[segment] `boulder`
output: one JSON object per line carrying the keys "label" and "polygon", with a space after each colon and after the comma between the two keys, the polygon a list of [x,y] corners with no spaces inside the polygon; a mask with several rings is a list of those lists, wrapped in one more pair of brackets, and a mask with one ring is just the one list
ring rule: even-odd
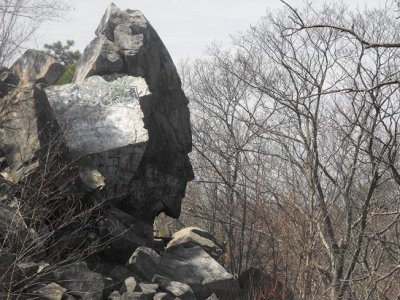
{"label": "boulder", "polygon": [[[146,85],[137,83],[136,93],[142,114],[138,109],[136,118],[131,119],[134,125],[129,128],[137,128],[137,140],[132,143],[131,135],[127,134],[124,140],[117,143],[118,150],[114,149],[91,156],[94,166],[109,180],[116,182],[107,184],[108,192],[116,189],[121,192],[127,191],[121,206],[132,215],[140,209],[144,218],[152,220],[162,211],[173,217],[178,217],[187,182],[193,178],[193,171],[187,155],[191,150],[191,133],[189,117],[188,101],[183,92],[178,74],[171,58],[157,33],[140,11],[134,10],[122,11],[112,3],[104,15],[96,31],[96,37],[85,50],[78,64],[74,80],[75,84],[83,83],[91,77],[111,75],[117,73],[125,74],[124,81],[131,77],[131,82],[142,78]],[[134,95],[129,103],[133,103]],[[130,145],[121,147],[125,143]]]}
{"label": "boulder", "polygon": [[223,247],[211,234],[206,231],[196,227],[187,227],[173,234],[171,241],[167,245],[166,250],[168,251],[172,250],[177,247],[183,247],[187,248],[195,246],[200,246],[215,259],[219,258],[223,252]]}
{"label": "boulder", "polygon": [[11,72],[19,78],[19,87],[31,86],[36,83],[41,83],[49,85],[55,84],[57,81],[65,71],[65,66],[58,62],[55,58],[48,54],[44,52],[35,50],[28,50],[11,66]]}
{"label": "boulder", "polygon": [[150,248],[142,246],[139,246],[132,255],[127,264],[127,268],[147,281],[151,281],[153,277],[156,272],[158,267],[160,264],[161,256],[156,252]]}
{"label": "boulder", "polygon": [[133,277],[129,277],[125,279],[123,284],[120,289],[120,293],[122,294],[126,292],[134,292],[136,288],[137,284],[135,278]]}
{"label": "boulder", "polygon": [[159,285],[154,283],[148,283],[143,282],[139,283],[136,289],[136,291],[140,292],[144,295],[142,297],[146,299],[152,300],[154,295],[157,293],[157,289],[159,288]]}
{"label": "boulder", "polygon": [[126,278],[130,277],[134,277],[134,273],[122,266],[117,265],[109,272],[108,276],[122,283]]}
{"label": "boulder", "polygon": [[102,292],[104,288],[104,284],[103,279],[101,275],[90,270],[85,262],[75,263],[62,267],[54,272],[54,278],[56,282],[66,288],[70,294],[80,297],[80,299],[94,300],[98,299],[102,299]]}
{"label": "boulder", "polygon": [[159,284],[162,289],[172,294],[173,296],[178,297],[183,300],[196,300],[196,298],[192,289],[190,286],[184,283],[176,281],[170,280],[169,278],[156,274],[153,278],[153,282],[155,282]]}
{"label": "boulder", "polygon": [[206,299],[207,300],[219,300],[217,296],[213,293],[211,296]]}
{"label": "boulder", "polygon": [[122,295],[121,300],[148,300],[144,294],[139,292],[127,292],[123,294]]}
{"label": "boulder", "polygon": [[[122,11],[112,4],[107,10],[96,32],[97,37],[85,50],[78,64],[73,83],[60,86],[52,86],[65,69],[53,57],[39,51],[28,50],[11,68],[11,73],[19,78],[18,88],[10,91],[0,101],[1,107],[6,107],[5,116],[0,115],[0,132],[1,174],[16,183],[28,178],[43,179],[41,172],[56,174],[52,186],[66,195],[72,194],[82,202],[84,208],[102,205],[100,220],[104,223],[97,226],[103,235],[92,234],[97,237],[112,241],[102,257],[123,264],[138,245],[152,246],[153,240],[152,225],[155,217],[162,212],[175,218],[179,216],[187,182],[193,179],[193,172],[188,155],[191,150],[191,133],[188,101],[181,87],[179,76],[171,58],[158,35],[141,12],[134,10]],[[47,159],[50,153],[51,162]]]}
{"label": "boulder", "polygon": [[35,290],[34,294],[41,297],[40,298],[40,299],[53,300],[62,300],[65,292],[67,291],[67,289],[56,283],[52,282],[36,290]]}
{"label": "boulder", "polygon": [[122,298],[121,294],[117,291],[113,291],[107,298],[107,300],[120,300]]}
{"label": "boulder", "polygon": [[170,294],[163,292],[159,292],[154,295],[153,300],[172,300],[174,299]]}
{"label": "boulder", "polygon": [[0,110],[0,150],[3,154],[4,160],[1,164],[7,167],[6,172],[9,181],[16,182],[25,177],[37,168],[40,158],[47,155],[50,146],[55,144],[59,145],[64,141],[59,135],[59,128],[46,97],[40,87],[35,86],[16,89],[0,100],[0,106],[4,108]]}
{"label": "boulder", "polygon": [[157,273],[172,280],[184,283],[190,286],[193,290],[197,298],[204,299],[215,293],[219,299],[235,299],[239,293],[239,284],[233,275],[227,272],[224,268],[199,246],[195,246],[190,248],[178,247],[162,256]]}
{"label": "boulder", "polygon": [[152,233],[153,233],[151,224],[145,222],[126,213],[119,209],[113,207],[104,211],[104,216],[103,221],[100,227],[102,236],[109,241],[109,247],[103,251],[103,256],[108,260],[123,264],[127,262],[135,249],[140,246],[152,246]]}

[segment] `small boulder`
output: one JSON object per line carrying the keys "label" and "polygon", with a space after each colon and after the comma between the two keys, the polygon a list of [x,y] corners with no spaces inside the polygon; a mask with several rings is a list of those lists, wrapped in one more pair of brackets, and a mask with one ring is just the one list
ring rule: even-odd
{"label": "small boulder", "polygon": [[156,274],[153,279],[153,282],[155,282],[159,284],[162,289],[181,299],[186,300],[195,300],[196,298],[192,289],[190,286],[184,283],[170,280],[166,277]]}
{"label": "small boulder", "polygon": [[191,287],[195,293],[196,297],[200,299],[204,299],[215,293],[219,299],[236,299],[239,294],[239,284],[233,275],[229,273],[215,260],[199,246],[195,246],[188,248],[178,247],[166,253],[161,259],[161,264],[157,271],[158,274],[179,282],[185,283]]}
{"label": "small boulder", "polygon": [[107,300],[121,300],[122,296],[121,295],[118,291],[114,291],[108,296]]}
{"label": "small boulder", "polygon": [[122,266],[116,265],[108,274],[108,276],[122,283],[126,278],[130,277],[134,277],[134,273],[126,268]]}
{"label": "small boulder", "polygon": [[192,247],[197,245],[201,247],[214,258],[217,259],[222,255],[223,251],[223,246],[217,241],[213,235],[206,231],[196,227],[187,227],[173,234],[171,241],[167,244],[166,251],[171,250],[176,247],[183,247],[187,248]]}
{"label": "small boulder", "polygon": [[28,50],[12,65],[11,69],[12,73],[16,75],[20,79],[19,86],[22,87],[30,86],[36,83],[43,83],[49,85],[55,84],[57,81],[65,71],[65,66],[60,63],[52,56],[41,51],[33,50]]}
{"label": "small boulder", "polygon": [[147,300],[147,298],[145,298],[144,294],[139,292],[127,292],[122,295],[121,300]]}
{"label": "small boulder", "polygon": [[127,267],[130,270],[141,277],[149,281],[151,281],[154,275],[155,274],[160,263],[161,258],[159,254],[152,249],[144,246],[139,246],[132,255],[128,262]]}
{"label": "small boulder", "polygon": [[122,264],[126,263],[136,248],[143,245],[150,246],[153,238],[152,226],[145,222],[132,216],[117,208],[111,208],[104,212],[104,223],[101,227],[102,235],[110,240],[110,247],[103,251],[103,255],[105,259]]}
{"label": "small boulder", "polygon": [[80,262],[65,266],[55,271],[54,272],[54,276],[57,282],[65,287],[72,294],[84,299],[98,300],[102,299],[102,292],[104,288],[104,284],[103,279],[101,275],[90,270],[85,262]]}
{"label": "small boulder", "polygon": [[163,292],[159,292],[154,295],[153,300],[172,300],[174,299],[170,294]]}
{"label": "small boulder", "polygon": [[129,277],[124,280],[124,284],[122,286],[120,290],[121,295],[122,294],[126,292],[134,292],[137,285],[136,281],[134,277]]}
{"label": "small boulder", "polygon": [[46,285],[38,289],[33,293],[36,294],[42,299],[53,300],[62,300],[65,292],[67,291],[67,289],[56,283],[52,282],[52,283]]}
{"label": "small boulder", "polygon": [[158,287],[159,289],[159,285],[154,283],[147,283],[141,282],[137,287],[137,291],[143,293],[144,295],[143,297],[147,299],[153,299],[153,297],[157,292]]}

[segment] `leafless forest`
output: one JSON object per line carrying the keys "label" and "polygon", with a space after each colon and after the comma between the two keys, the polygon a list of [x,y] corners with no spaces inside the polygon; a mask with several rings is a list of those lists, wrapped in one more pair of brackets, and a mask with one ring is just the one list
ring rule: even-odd
{"label": "leafless forest", "polygon": [[263,266],[293,290],[300,299],[397,299],[400,295],[400,232],[399,190],[400,186],[399,137],[400,106],[399,95],[400,31],[398,13],[393,7],[377,10],[353,11],[336,4],[317,9],[312,8],[296,9],[288,5],[265,16],[247,31],[234,36],[232,48],[211,45],[205,58],[184,62],[180,70],[185,89],[191,102],[194,144],[193,162],[196,176],[187,193],[181,223],[201,225],[226,243],[224,262],[231,272],[239,274],[250,266]]}

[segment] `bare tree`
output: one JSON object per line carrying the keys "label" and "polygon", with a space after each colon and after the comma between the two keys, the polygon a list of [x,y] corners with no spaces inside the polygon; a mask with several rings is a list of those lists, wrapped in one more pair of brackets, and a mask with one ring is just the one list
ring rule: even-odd
{"label": "bare tree", "polygon": [[[265,262],[275,261],[277,270],[288,270],[288,280],[302,299],[318,298],[343,299],[391,299],[399,296],[400,292],[395,283],[399,278],[400,241],[397,229],[399,225],[399,168],[398,149],[400,107],[397,76],[399,68],[400,51],[396,45],[400,38],[399,24],[389,9],[358,12],[349,12],[345,7],[325,5],[320,11],[309,7],[300,12],[290,7],[265,17],[247,32],[236,37],[234,41],[235,48],[227,54],[215,46],[211,51],[211,59],[207,64],[196,63],[193,68],[200,80],[191,82],[191,94],[200,114],[195,110],[195,132],[196,148],[199,154],[200,181],[208,185],[207,192],[197,189],[195,202],[202,204],[201,197],[214,199],[209,208],[225,202],[226,206],[211,210],[208,218],[214,222],[216,214],[225,214],[227,225],[251,227],[253,231],[242,231],[248,238],[255,232],[262,232],[269,243],[256,245],[257,251],[267,253]],[[263,214],[267,224],[259,222],[257,213]],[[256,208],[247,216],[241,212],[252,207]],[[240,246],[240,238],[234,235],[235,244]],[[256,195],[262,195],[263,201],[257,202]],[[239,210],[235,203],[242,203]],[[220,186],[228,187],[219,191]],[[196,207],[198,212],[205,209]],[[321,26],[308,24],[326,24]]]}
{"label": "bare tree", "polygon": [[27,42],[43,23],[60,18],[63,13],[69,8],[65,1],[49,0],[40,1],[36,0],[0,0],[0,66],[8,65],[15,56],[23,48],[23,44]]}

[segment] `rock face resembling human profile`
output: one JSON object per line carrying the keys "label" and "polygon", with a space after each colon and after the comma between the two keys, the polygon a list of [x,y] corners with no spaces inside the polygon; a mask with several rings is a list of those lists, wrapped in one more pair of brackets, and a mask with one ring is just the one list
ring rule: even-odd
{"label": "rock face resembling human profile", "polygon": [[[117,228],[113,242],[108,249],[109,255],[123,261],[132,254],[132,249],[140,245],[152,245],[152,225],[155,217],[162,212],[174,218],[179,217],[187,182],[193,179],[193,173],[188,154],[191,150],[191,133],[188,101],[181,87],[181,81],[170,55],[156,32],[139,10],[122,11],[112,3],[107,9],[96,31],[96,37],[86,48],[78,63],[73,82],[65,85],[53,85],[57,79],[55,75],[63,67],[55,64],[45,53],[29,50],[23,60],[25,65],[34,66],[28,70],[21,68],[21,61],[13,68],[23,75],[18,91],[8,97],[22,107],[24,112],[19,121],[10,120],[10,124],[22,129],[21,138],[15,139],[15,133],[10,129],[0,132],[1,141],[0,145],[9,161],[10,172],[18,173],[15,177],[19,178],[36,166],[42,149],[49,145],[56,135],[62,140],[62,159],[66,159],[81,172],[75,177],[80,179],[82,186],[96,192],[96,201],[107,198],[107,206],[102,207],[104,232],[109,227]],[[19,100],[28,95],[29,101]],[[96,174],[95,178],[85,175]]]}

